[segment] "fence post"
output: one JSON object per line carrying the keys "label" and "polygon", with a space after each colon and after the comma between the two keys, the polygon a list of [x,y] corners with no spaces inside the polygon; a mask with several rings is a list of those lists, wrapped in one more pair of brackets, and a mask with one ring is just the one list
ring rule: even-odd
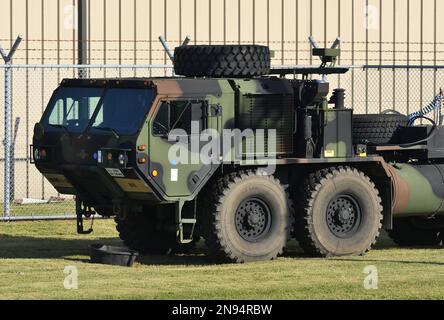
{"label": "fence post", "polygon": [[[89,13],[88,12],[88,0],[79,0],[78,5],[78,65],[88,65],[88,34],[87,30],[88,26],[87,25],[88,21],[87,21]],[[89,77],[89,70],[85,68],[78,68],[78,78],[83,79]]]}
{"label": "fence post", "polygon": [[8,55],[0,45],[0,53],[6,65],[5,72],[5,84],[4,91],[5,89],[4,105],[5,111],[4,134],[4,155],[5,159],[4,168],[4,207],[3,214],[5,219],[10,219],[11,190],[12,186],[11,176],[12,160],[11,119],[12,113],[11,96],[12,74],[12,59],[23,38],[19,34]]}

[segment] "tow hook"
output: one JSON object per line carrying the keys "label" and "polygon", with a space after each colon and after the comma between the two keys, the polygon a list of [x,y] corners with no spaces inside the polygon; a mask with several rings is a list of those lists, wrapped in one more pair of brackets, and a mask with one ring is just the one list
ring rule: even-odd
{"label": "tow hook", "polygon": [[[76,206],[77,228],[77,233],[81,235],[88,235],[92,233],[93,232],[93,228],[95,212],[93,209],[80,200],[76,199]],[[84,225],[84,218],[90,219],[91,217],[91,227],[87,230],[85,232]]]}

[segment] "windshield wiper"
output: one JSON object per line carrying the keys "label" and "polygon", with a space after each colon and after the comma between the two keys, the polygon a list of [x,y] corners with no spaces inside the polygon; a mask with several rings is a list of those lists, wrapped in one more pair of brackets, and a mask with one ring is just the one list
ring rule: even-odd
{"label": "windshield wiper", "polygon": [[115,137],[115,138],[119,140],[120,138],[120,136],[116,130],[112,128],[108,127],[94,127],[92,128],[97,130],[104,131],[108,131],[112,133]]}

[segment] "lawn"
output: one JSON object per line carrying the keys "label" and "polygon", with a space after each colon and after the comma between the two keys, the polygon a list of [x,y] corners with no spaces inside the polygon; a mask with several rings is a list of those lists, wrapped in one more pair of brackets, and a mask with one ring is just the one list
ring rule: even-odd
{"label": "lawn", "polygon": [[[95,226],[95,234],[88,236],[75,235],[75,221],[0,223],[0,299],[444,299],[444,250],[439,248],[422,248],[400,249],[384,238],[375,250],[364,257],[333,259],[316,259],[304,257],[295,244],[291,245],[287,254],[275,261],[241,265],[215,265],[204,256],[205,250],[203,243],[190,255],[162,257],[141,257],[133,268],[93,265],[88,263],[88,245],[95,243],[119,244],[112,220],[97,220]],[[78,290],[66,290],[63,285],[65,266],[75,266],[79,273]],[[366,290],[363,285],[366,275],[363,271],[369,264],[377,267],[379,277],[378,290]]]}
{"label": "lawn", "polygon": [[[75,201],[66,199],[68,200],[56,203],[40,204],[35,204],[23,205],[12,203],[10,209],[11,217],[30,217],[53,216],[75,216]],[[0,203],[0,216],[3,216],[3,203]]]}

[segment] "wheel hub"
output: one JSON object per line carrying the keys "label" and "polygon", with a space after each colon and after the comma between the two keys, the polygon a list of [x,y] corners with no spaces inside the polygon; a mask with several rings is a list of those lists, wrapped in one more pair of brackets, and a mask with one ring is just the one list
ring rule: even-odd
{"label": "wheel hub", "polygon": [[357,202],[353,197],[346,195],[339,195],[334,198],[330,203],[327,209],[327,224],[331,232],[335,235],[341,238],[347,238],[353,235],[357,230],[360,224],[361,218],[361,211],[359,206]]}
{"label": "wheel hub", "polygon": [[344,209],[339,212],[339,218],[342,223],[346,223],[349,219],[350,220],[353,214],[354,213],[350,212],[349,211]]}
{"label": "wheel hub", "polygon": [[248,218],[248,223],[252,228],[256,227],[260,224],[261,220],[261,213],[253,211],[252,213],[250,210]]}
{"label": "wheel hub", "polygon": [[249,198],[241,203],[237,210],[235,215],[236,223],[236,228],[239,235],[244,239],[250,242],[255,242],[266,234],[270,228],[271,222],[271,212],[267,204],[263,201],[259,199],[255,198]]}

